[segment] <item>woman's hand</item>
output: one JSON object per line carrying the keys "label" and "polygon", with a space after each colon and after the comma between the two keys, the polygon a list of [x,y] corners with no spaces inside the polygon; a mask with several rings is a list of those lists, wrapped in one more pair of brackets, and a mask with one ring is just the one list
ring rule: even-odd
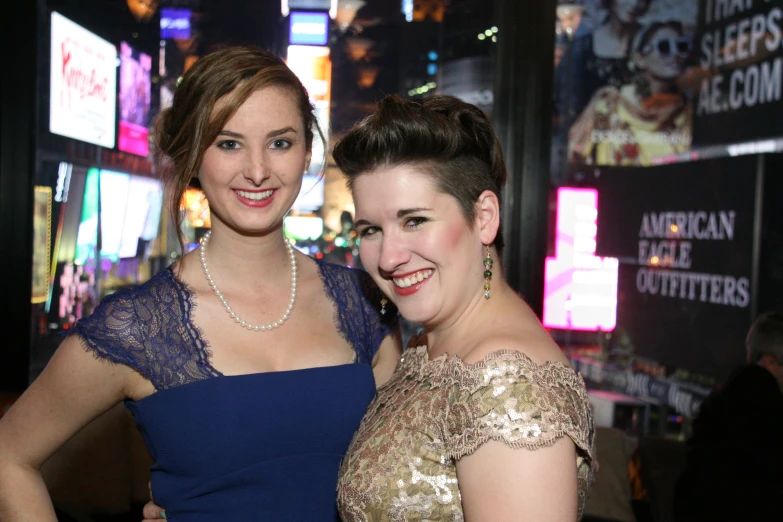
{"label": "woman's hand", "polygon": [[161,507],[157,505],[151,500],[144,506],[143,510],[143,514],[144,518],[143,522],[164,522],[166,519],[165,511]]}
{"label": "woman's hand", "polygon": [[165,510],[154,503],[154,499],[152,492],[151,481],[147,483],[150,495],[150,500],[143,508],[143,514],[144,518],[143,522],[162,522],[166,520]]}

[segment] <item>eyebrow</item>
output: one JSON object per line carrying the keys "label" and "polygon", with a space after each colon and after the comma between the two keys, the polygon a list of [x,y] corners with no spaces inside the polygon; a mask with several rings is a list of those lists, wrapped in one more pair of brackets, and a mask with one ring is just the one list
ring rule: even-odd
{"label": "eyebrow", "polygon": [[270,131],[268,134],[269,137],[273,137],[285,134],[291,132],[296,133],[297,131],[293,127],[289,126],[279,129]]}
{"label": "eyebrow", "polygon": [[401,209],[397,211],[397,217],[400,218],[404,217],[408,215],[424,211],[428,211],[432,209],[421,207],[417,207],[415,208]]}
{"label": "eyebrow", "polygon": [[[401,209],[397,211],[397,217],[400,218],[404,217],[408,215],[413,214],[424,211],[430,211],[431,209],[424,207],[417,207],[415,208]],[[360,219],[354,223],[354,227],[357,228],[360,226],[366,226],[371,225],[369,221],[364,219]]]}
{"label": "eyebrow", "polygon": [[[297,133],[295,128],[288,126],[280,129],[273,130],[268,133],[268,137],[274,137],[282,135],[291,132]],[[233,138],[241,139],[245,137],[243,134],[224,129],[217,134],[220,136],[225,136]]]}
{"label": "eyebrow", "polygon": [[218,134],[218,136],[226,136],[234,138],[244,138],[243,134],[233,132],[228,130],[221,130]]}

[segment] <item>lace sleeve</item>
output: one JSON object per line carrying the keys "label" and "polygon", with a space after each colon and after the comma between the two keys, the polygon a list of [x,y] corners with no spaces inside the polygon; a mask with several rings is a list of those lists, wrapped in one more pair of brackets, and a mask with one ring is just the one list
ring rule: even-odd
{"label": "lace sleeve", "polygon": [[502,351],[491,354],[482,362],[464,367],[450,410],[448,424],[447,457],[457,459],[472,453],[480,446],[490,440],[500,441],[513,448],[534,449],[551,445],[562,436],[570,437],[577,447],[577,470],[579,482],[579,510],[583,510],[589,487],[593,479],[594,429],[591,409],[583,380],[572,368],[561,363],[549,363],[539,366],[520,352],[512,351]]}
{"label": "lace sleeve", "polygon": [[98,358],[131,367],[151,382],[158,391],[220,375],[209,363],[210,352],[198,329],[190,321],[191,310],[195,306],[189,289],[175,277],[172,269],[163,269],[142,285],[124,289],[105,297],[91,315],[78,321],[71,333],[80,334],[86,348]]}
{"label": "lace sleeve", "polygon": [[369,275],[364,270],[327,263],[319,262],[322,278],[329,294],[337,309],[337,322],[341,333],[350,342],[357,354],[357,363],[370,364],[381,343],[398,325],[398,312],[390,301],[386,306],[386,314],[380,314],[382,294]]}
{"label": "lace sleeve", "polygon": [[150,380],[154,380],[148,370],[146,331],[145,324],[149,324],[149,311],[139,310],[130,290],[122,290],[105,297],[90,315],[78,321],[70,333],[79,335],[87,349],[100,359],[129,366]]}

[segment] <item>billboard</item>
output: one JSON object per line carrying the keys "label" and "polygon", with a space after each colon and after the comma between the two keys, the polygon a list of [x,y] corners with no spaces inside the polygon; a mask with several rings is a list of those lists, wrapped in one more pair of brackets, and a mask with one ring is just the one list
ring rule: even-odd
{"label": "billboard", "polygon": [[116,81],[117,51],[115,46],[56,12],[51,12],[50,100],[49,129],[51,133],[83,141],[112,149],[115,145],[116,109]]}
{"label": "billboard", "polygon": [[149,152],[149,130],[151,103],[151,56],[138,51],[123,41],[120,47],[120,87],[119,98],[120,110],[118,150],[146,157]]}
{"label": "billboard", "polygon": [[777,124],[783,115],[783,3],[778,0],[765,1],[665,0],[587,0],[559,6],[556,28],[552,166],[554,179],[566,180],[569,164],[647,166],[693,158],[729,155],[728,145],[774,139],[783,136]]}
{"label": "billboard", "polygon": [[643,168],[601,167],[597,184],[602,200],[598,217],[597,254],[619,257],[619,269],[616,338],[626,338],[634,353],[666,365],[723,379],[735,365],[744,361],[744,338],[751,321],[753,294],[754,223],[756,218],[756,195],[757,157],[742,156]]}
{"label": "billboard", "polygon": [[700,10],[697,41],[699,45],[698,64],[701,72],[694,104],[693,147],[740,142],[779,136],[783,133],[778,123],[783,115],[783,40],[781,30],[783,23],[783,3],[779,1],[725,2],[703,1]]}
{"label": "billboard", "polygon": [[328,43],[329,31],[329,15],[325,12],[314,12],[292,11],[289,17],[289,45],[305,45],[326,46]]}

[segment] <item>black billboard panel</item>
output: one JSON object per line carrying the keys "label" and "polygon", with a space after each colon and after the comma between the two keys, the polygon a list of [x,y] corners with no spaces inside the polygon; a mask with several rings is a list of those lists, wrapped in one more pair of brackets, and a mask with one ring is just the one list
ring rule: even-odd
{"label": "black billboard panel", "polygon": [[725,144],[769,138],[783,135],[779,123],[783,114],[783,2],[779,0],[757,1],[728,1],[702,0],[700,4],[697,43],[701,79],[693,101],[694,116],[692,142],[694,148],[719,144]]}
{"label": "black billboard panel", "polygon": [[626,335],[635,353],[665,365],[722,378],[744,359],[744,338],[750,324],[753,298],[754,228],[758,155],[642,168],[606,167],[601,169],[598,180],[599,198],[597,255],[619,257],[619,262],[617,332]]}

